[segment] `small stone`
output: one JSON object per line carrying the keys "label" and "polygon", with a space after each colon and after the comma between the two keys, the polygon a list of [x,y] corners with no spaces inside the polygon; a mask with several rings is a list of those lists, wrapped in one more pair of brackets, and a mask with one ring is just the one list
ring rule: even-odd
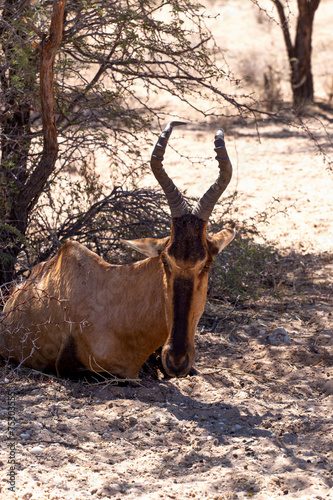
{"label": "small stone", "polygon": [[67,424],[61,423],[57,423],[56,428],[57,431],[60,432],[68,432],[69,430],[69,428]]}
{"label": "small stone", "polygon": [[30,499],[33,495],[33,493],[29,492],[25,492],[24,494],[23,492],[22,499],[25,500],[30,500]]}
{"label": "small stone", "polygon": [[195,450],[191,449],[191,450],[187,452],[186,457],[189,458],[196,456],[196,454]]}
{"label": "small stone", "polygon": [[116,483],[112,484],[106,483],[100,487],[97,491],[97,494],[100,496],[112,496],[121,491],[123,489],[122,488],[121,484]]}
{"label": "small stone", "polygon": [[23,433],[19,436],[23,439],[26,440],[30,439],[31,435],[28,433]]}
{"label": "small stone", "polygon": [[324,393],[327,395],[332,395],[333,393],[333,379],[330,379],[325,382],[323,386]]}
{"label": "small stone", "polygon": [[35,454],[39,454],[43,453],[44,450],[45,449],[39,446],[36,446],[30,449],[30,453]]}
{"label": "small stone", "polygon": [[283,328],[276,328],[273,333],[268,336],[268,342],[272,345],[277,346],[284,343],[287,344],[291,342],[290,338],[287,333],[287,331]]}

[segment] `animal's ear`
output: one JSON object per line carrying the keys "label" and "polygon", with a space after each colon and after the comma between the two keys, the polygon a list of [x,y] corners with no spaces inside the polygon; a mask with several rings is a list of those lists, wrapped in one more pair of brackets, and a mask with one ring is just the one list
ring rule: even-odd
{"label": "animal's ear", "polygon": [[212,257],[215,257],[219,253],[233,240],[236,234],[236,230],[233,228],[225,229],[213,235],[207,235],[207,241],[209,249],[211,253]]}
{"label": "animal's ear", "polygon": [[121,240],[124,244],[149,257],[159,256],[165,247],[170,237],[160,239],[150,238],[146,238],[131,240]]}

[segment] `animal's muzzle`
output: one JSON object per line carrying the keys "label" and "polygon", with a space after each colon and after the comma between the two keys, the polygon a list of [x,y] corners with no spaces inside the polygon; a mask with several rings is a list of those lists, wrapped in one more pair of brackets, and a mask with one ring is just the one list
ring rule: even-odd
{"label": "animal's muzzle", "polygon": [[163,364],[165,369],[169,376],[176,377],[184,377],[190,372],[191,366],[190,360],[188,355],[186,353],[185,359],[180,360],[176,360],[170,353],[166,353],[165,360]]}

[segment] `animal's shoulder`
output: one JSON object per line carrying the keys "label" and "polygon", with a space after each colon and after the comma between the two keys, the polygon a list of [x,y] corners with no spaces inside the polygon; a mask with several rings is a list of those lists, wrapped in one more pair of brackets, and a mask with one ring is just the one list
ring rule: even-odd
{"label": "animal's shoulder", "polygon": [[98,266],[105,266],[109,267],[110,265],[104,261],[101,257],[80,243],[76,241],[68,240],[58,251],[54,258],[57,263],[62,267],[70,267],[74,266],[79,268],[83,267],[87,269],[91,267]]}
{"label": "animal's shoulder", "polygon": [[88,273],[98,268],[114,267],[112,265],[108,264],[100,257],[95,253],[77,241],[68,240],[65,244],[63,244],[52,258],[47,261],[42,262],[33,267],[26,283],[38,283],[46,277],[58,280],[57,279],[61,276],[79,277],[82,273]]}
{"label": "animal's shoulder", "polygon": [[35,281],[33,282],[38,282],[44,277],[51,272],[57,267],[57,264],[63,267],[66,263],[70,264],[70,262],[75,260],[85,253],[86,248],[78,242],[70,240],[63,244],[53,257],[46,261],[41,262],[35,265],[32,269],[28,278],[28,282]]}
{"label": "animal's shoulder", "polygon": [[32,269],[29,276],[28,280],[38,280],[42,278],[47,273],[51,271],[59,261],[62,257],[69,257],[73,251],[80,252],[80,247],[84,248],[80,243],[73,241],[69,240],[61,246],[53,257],[46,261],[41,262],[35,265]]}

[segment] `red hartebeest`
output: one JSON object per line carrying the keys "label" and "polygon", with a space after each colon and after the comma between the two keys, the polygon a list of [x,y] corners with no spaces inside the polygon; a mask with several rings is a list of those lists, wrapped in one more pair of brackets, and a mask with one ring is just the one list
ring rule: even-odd
{"label": "red hartebeest", "polygon": [[169,376],[185,376],[189,371],[195,359],[194,335],[206,302],[208,275],[212,260],[234,237],[234,230],[223,230],[213,235],[207,235],[206,230],[209,218],[214,206],[231,179],[232,169],[225,146],[223,133],[220,129],[215,136],[215,147],[219,168],[219,177],[192,210],[165,171],[162,164],[166,146],[173,127],[182,122],[171,122],[160,136],[152,154],[151,168],[166,196],[171,212],[171,235],[163,239],[147,238],[124,242],[129,246],[146,255],[147,259],[126,266],[110,265],[94,253],[75,241],[69,241],[62,246],[53,258],[34,267],[28,280],[17,285],[6,304],[3,313],[4,330],[0,336],[0,349],[4,356],[36,369],[56,369],[58,376],[68,376],[81,369],[110,372],[121,377],[135,378],[146,358],[162,345],[162,363]]}

